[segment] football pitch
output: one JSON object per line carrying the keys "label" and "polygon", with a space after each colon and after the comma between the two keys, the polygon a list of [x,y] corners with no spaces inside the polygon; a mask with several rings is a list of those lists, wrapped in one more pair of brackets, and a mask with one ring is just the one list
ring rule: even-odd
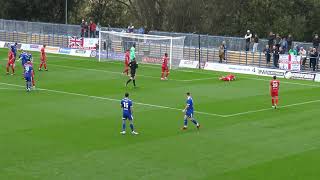
{"label": "football pitch", "polygon": [[[25,83],[22,77],[22,68],[18,61],[15,76],[5,75],[5,67],[7,60],[7,49],[0,49],[0,180],[45,180],[70,179],[74,180],[131,179],[147,180],[154,179],[180,180],[189,179],[246,180],[267,180],[320,179],[319,163],[320,157],[320,84],[313,82],[281,79],[279,108],[275,110],[271,108],[271,99],[269,93],[269,78],[245,75],[237,75],[237,80],[229,83],[219,81],[218,77],[227,73],[182,69],[172,70],[168,81],[160,81],[160,66],[140,65],[137,71],[137,88],[133,88],[131,83],[127,89],[124,85],[128,77],[121,74],[124,65],[120,62],[98,62],[94,59],[48,54],[48,72],[35,72],[37,90],[27,93],[25,89]],[[136,136],[129,134],[121,135],[122,113],[119,102],[128,91],[134,104],[134,116],[136,129],[140,134]],[[185,92],[191,92],[195,103],[195,118],[202,124],[199,131],[189,122],[188,130],[182,132],[183,120],[183,109],[185,105]],[[39,53],[33,53],[36,70],[39,62]]]}

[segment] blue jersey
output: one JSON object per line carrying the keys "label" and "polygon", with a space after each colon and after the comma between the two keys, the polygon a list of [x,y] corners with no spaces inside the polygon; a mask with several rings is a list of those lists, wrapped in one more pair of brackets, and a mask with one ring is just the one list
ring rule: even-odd
{"label": "blue jersey", "polygon": [[17,46],[16,45],[12,45],[11,48],[12,53],[13,52],[15,58],[16,58],[17,50]]}
{"label": "blue jersey", "polygon": [[32,74],[33,68],[31,64],[25,64],[24,67],[24,74],[25,78],[31,78],[32,76]]}
{"label": "blue jersey", "polygon": [[21,60],[22,65],[26,64],[29,59],[29,57],[27,53],[25,52],[24,52],[20,54],[19,57]]}
{"label": "blue jersey", "polygon": [[132,112],[132,108],[133,104],[131,100],[129,98],[125,98],[121,100],[121,107],[123,110],[123,115],[122,119],[124,120],[129,119],[129,120],[133,120]]}
{"label": "blue jersey", "polygon": [[27,54],[27,59],[31,61],[32,59],[32,54]]}
{"label": "blue jersey", "polygon": [[188,106],[186,111],[189,115],[191,113],[192,114],[194,110],[193,104],[193,100],[192,97],[188,97],[187,101],[186,102],[187,106]]}

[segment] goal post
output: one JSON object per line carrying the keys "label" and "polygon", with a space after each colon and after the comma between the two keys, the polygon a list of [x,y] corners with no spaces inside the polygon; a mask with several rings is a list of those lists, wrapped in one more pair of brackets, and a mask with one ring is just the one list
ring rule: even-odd
{"label": "goal post", "polygon": [[178,68],[180,62],[183,58],[184,52],[184,42],[185,38],[184,36],[180,37],[163,36],[142,34],[127,33],[123,32],[107,31],[99,31],[99,48],[98,55],[99,61],[124,61],[125,51],[128,50],[135,44],[136,48],[136,59],[138,62],[152,64],[162,64],[162,58],[166,52],[168,53],[169,59],[169,63],[170,69]]}

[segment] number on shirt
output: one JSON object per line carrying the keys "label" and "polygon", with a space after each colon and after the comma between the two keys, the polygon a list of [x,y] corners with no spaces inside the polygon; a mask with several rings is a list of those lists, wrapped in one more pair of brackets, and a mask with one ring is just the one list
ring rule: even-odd
{"label": "number on shirt", "polygon": [[123,102],[123,107],[127,109],[129,108],[129,103],[127,102]]}
{"label": "number on shirt", "polygon": [[273,82],[272,85],[273,88],[278,88],[278,83],[277,82]]}

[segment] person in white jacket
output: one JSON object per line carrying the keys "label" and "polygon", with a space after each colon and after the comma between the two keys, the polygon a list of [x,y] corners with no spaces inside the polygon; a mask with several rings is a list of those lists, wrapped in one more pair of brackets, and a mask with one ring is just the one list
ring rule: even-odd
{"label": "person in white jacket", "polygon": [[245,36],[246,44],[246,48],[245,46],[247,52],[248,51],[249,51],[251,39],[252,38],[252,34],[249,29],[248,31],[247,29],[247,32]]}

